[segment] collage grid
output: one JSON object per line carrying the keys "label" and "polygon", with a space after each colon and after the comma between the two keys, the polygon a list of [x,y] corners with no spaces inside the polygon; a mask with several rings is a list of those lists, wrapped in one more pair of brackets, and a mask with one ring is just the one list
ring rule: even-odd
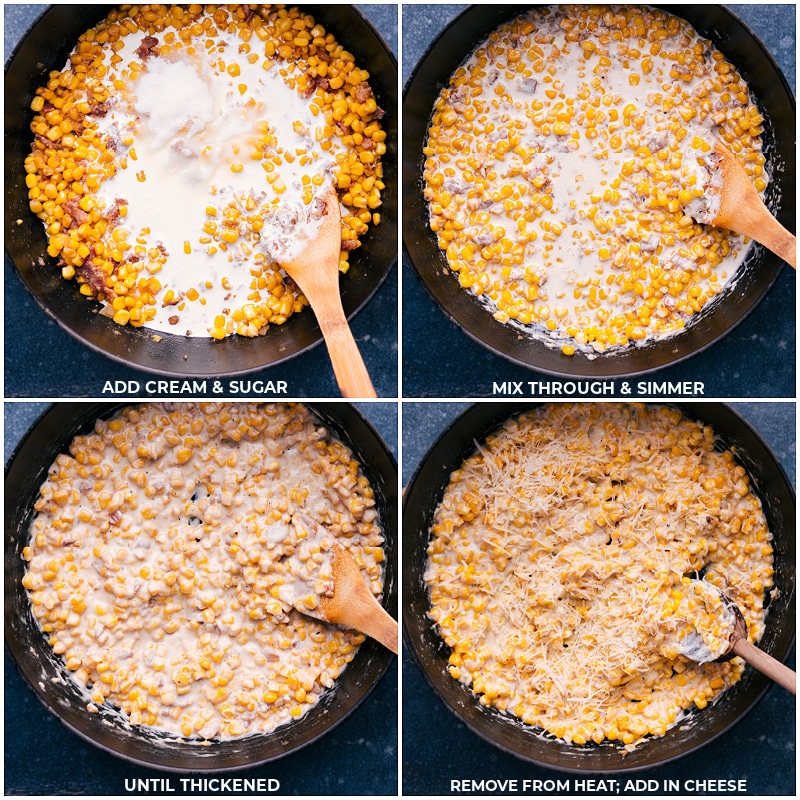
{"label": "collage grid", "polygon": [[[225,773],[223,777],[273,780],[258,793],[274,795],[387,797],[519,794],[528,796],[695,795],[726,794],[796,796],[796,710],[787,693],[775,685],[735,726],[697,751],[671,762],[637,772],[611,774],[561,771],[533,763],[482,737],[442,700],[406,637],[400,655],[360,706],[335,728],[305,748],[265,764]],[[397,141],[386,152],[397,168],[386,204],[397,204],[397,254],[389,274],[349,323],[378,397],[354,401],[356,409],[378,433],[397,465],[397,497],[410,487],[433,444],[476,404],[505,404],[511,416],[519,407],[511,386],[528,401],[548,401],[570,378],[527,365],[482,342],[447,310],[423,282],[409,242],[430,232],[411,229],[407,199],[421,187],[418,156],[405,151],[409,86],[443,31],[468,23],[471,5],[409,3],[360,4],[355,6],[387,48],[398,69],[395,117]],[[225,379],[222,392],[213,394],[209,380],[198,395],[151,382],[175,377],[137,368],[70,333],[25,285],[8,249],[13,230],[7,198],[4,273],[4,449],[7,472],[31,427],[54,403],[205,399],[343,402],[324,342],[319,341],[293,359]],[[690,358],[633,378],[685,387],[677,391],[648,388],[632,399],[659,402],[725,402],[759,433],[783,469],[790,487],[796,486],[796,292],[794,271],[784,266],[765,295],[728,334]],[[166,772],[127,761],[84,740],[47,711],[19,673],[7,646],[4,664],[5,795],[182,795],[249,794],[224,784],[180,783],[180,778],[201,778],[200,773]],[[796,68],[796,5],[733,4],[725,6],[757,35],[789,85],[793,115]],[[18,47],[47,5],[3,4],[6,75]],[[395,549],[400,616],[404,607],[403,571],[408,545],[417,532],[403,529],[403,508],[398,506]],[[745,781],[737,791],[688,789],[692,781]],[[631,399],[620,380],[602,380],[614,400]],[[285,380],[288,393],[258,393],[253,384],[272,387]],[[7,506],[6,565],[12,556]],[[496,13],[507,18],[520,6],[501,6]],[[13,102],[6,91],[6,127]],[[12,193],[6,165],[6,198]],[[623,789],[627,778],[643,782]],[[794,670],[794,651],[786,663]]]}

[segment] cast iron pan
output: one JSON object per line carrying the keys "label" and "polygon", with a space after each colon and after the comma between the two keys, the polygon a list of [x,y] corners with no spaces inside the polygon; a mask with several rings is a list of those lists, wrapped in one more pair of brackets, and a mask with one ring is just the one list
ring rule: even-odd
{"label": "cast iron pan", "polygon": [[[458,16],[435,40],[406,83],[403,105],[403,243],[405,252],[423,286],[443,313],[468,336],[494,353],[519,365],[557,376],[610,378],[648,373],[679,362],[709,347],[743,320],[770,290],[784,263],[758,244],[748,258],[737,283],[704,309],[680,335],[643,346],[634,346],[591,359],[579,352],[570,357],[522,333],[521,328],[496,322],[478,298],[461,288],[428,226],[428,209],[422,194],[423,149],[435,99],[454,71],[492,30],[522,12],[524,6],[505,5],[473,5]],[[764,148],[772,179],[766,195],[767,204],[785,227],[795,230],[795,100],[790,88],[765,46],[741,21],[721,5],[657,5],[689,21],[701,35],[711,40],[747,81],[765,119]]]}
{"label": "cast iron pan", "polygon": [[[54,656],[31,613],[27,594],[20,583],[25,571],[20,549],[25,545],[33,504],[50,465],[76,434],[91,430],[97,417],[110,417],[121,405],[61,403],[44,412],[18,446],[6,469],[5,520],[5,625],[6,647],[23,679],[46,708],[75,733],[96,746],[132,762],[171,771],[211,772],[244,768],[271,761],[309,745],[339,724],[364,701],[394,660],[390,652],[369,638],[330,691],[305,716],[268,734],[258,734],[236,740],[214,741],[206,747],[128,726],[116,712],[87,713],[86,696],[79,693],[63,668],[63,660]],[[310,407],[335,436],[352,449],[373,489],[386,540],[386,568],[383,606],[397,619],[397,475],[395,461],[376,431],[354,407],[343,403],[321,403]]]}
{"label": "cast iron pan", "polygon": [[[47,242],[42,222],[29,211],[23,162],[30,149],[30,103],[36,88],[46,82],[49,71],[62,69],[79,36],[106,16],[112,5],[53,5],[44,13],[15,50],[7,66],[5,80],[5,246],[20,279],[42,309],[62,327],[87,346],[131,367],[163,375],[206,377],[243,374],[279,364],[319,344],[323,340],[313,312],[294,315],[283,326],[271,326],[264,336],[248,339],[233,336],[219,342],[162,333],[162,341],[153,341],[153,331],[129,326],[122,328],[98,313],[102,305],[79,295],[77,282],[62,280],[56,261],[46,255]],[[303,5],[303,10],[308,12],[354,54],[358,64],[368,70],[378,105],[387,112],[381,123],[387,133],[387,151],[383,159],[385,184],[380,226],[370,229],[358,250],[351,253],[351,268],[341,281],[342,300],[345,313],[350,319],[367,304],[393,268],[397,252],[397,70],[395,58],[371,23],[352,5]]]}
{"label": "cast iron pan", "polygon": [[[447,673],[449,650],[426,615],[429,608],[428,594],[423,584],[427,546],[434,510],[444,493],[450,475],[489,433],[497,429],[507,418],[542,403],[516,404],[485,403],[474,405],[454,421],[425,455],[404,493],[402,580],[405,642],[426,679],[451,712],[478,735],[506,752],[544,767],[567,772],[628,772],[660,765],[690,753],[724,733],[752,708],[770,686],[770,680],[748,666],[742,679],[713,704],[667,732],[662,738],[650,738],[629,753],[612,743],[571,746],[498,711],[481,706],[474,694]],[[720,403],[675,403],[687,417],[712,425],[722,447],[735,447],[738,458],[750,475],[752,486],[762,502],[765,515],[774,538],[775,582],[781,593],[769,603],[765,634],[758,646],[783,661],[793,649],[795,621],[795,494],[780,464],[758,434],[732,408]]]}

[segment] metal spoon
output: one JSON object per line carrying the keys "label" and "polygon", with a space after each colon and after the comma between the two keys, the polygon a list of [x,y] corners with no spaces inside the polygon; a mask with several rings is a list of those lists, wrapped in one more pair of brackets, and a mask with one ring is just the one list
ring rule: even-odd
{"label": "metal spoon", "polygon": [[796,238],[776,220],[765,206],[738,158],[721,142],[717,142],[714,150],[719,159],[718,168],[722,173],[721,200],[719,210],[711,222],[714,226],[724,228],[747,236],[762,244],[796,269]]}
{"label": "metal spoon", "polygon": [[365,583],[360,570],[347,550],[321,526],[308,516],[301,514],[293,519],[296,528],[300,524],[308,534],[306,541],[315,543],[330,553],[332,580],[329,593],[319,595],[318,606],[314,609],[298,608],[301,612],[324,622],[336,624],[359,631],[377,640],[393,653],[398,654],[398,624],[384,609]]}
{"label": "metal spoon", "polygon": [[713,587],[719,594],[726,607],[733,615],[733,626],[730,634],[726,651],[719,656],[712,652],[703,640],[699,632],[689,634],[680,642],[680,649],[683,655],[699,663],[728,660],[736,655],[740,656],[758,670],[792,693],[796,695],[796,673],[774,658],[748,641],[746,620],[732,599],[723,592]]}

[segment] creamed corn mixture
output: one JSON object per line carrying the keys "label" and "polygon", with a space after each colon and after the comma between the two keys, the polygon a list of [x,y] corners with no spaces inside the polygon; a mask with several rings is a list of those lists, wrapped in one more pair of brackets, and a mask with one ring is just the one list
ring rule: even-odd
{"label": "creamed corn mixture", "polygon": [[371,489],[352,454],[301,405],[189,404],[131,406],[107,421],[98,420],[92,433],[77,437],[52,466],[41,489],[23,558],[28,562],[24,579],[34,616],[76,682],[90,694],[89,712],[104,703],[121,710],[133,725],[145,725],[183,737],[224,738],[269,731],[304,714],[332,687],[365,638],[361,634],[321,623],[295,610],[315,607],[314,584],[308,578],[329,567],[319,546],[305,542],[305,528],[293,525],[293,516],[304,513],[326,528],[352,554],[373,594],[382,595],[383,538]]}
{"label": "creamed corn mixture", "polygon": [[449,673],[479,696],[481,704],[502,710],[571,744],[615,741],[631,747],[648,735],[661,736],[692,707],[703,708],[741,677],[742,660],[699,665],[680,654],[680,641],[690,623],[716,647],[726,623],[716,612],[711,586],[725,591],[745,615],[751,640],[757,642],[763,633],[765,595],[773,584],[771,537],[758,498],[750,492],[748,477],[731,452],[716,450],[714,431],[665,406],[590,404],[551,404],[509,420],[454,472],[434,515],[425,578],[430,598],[430,616],[451,651]]}
{"label": "creamed corn mixture", "polygon": [[739,157],[759,192],[767,186],[761,149],[762,118],[736,68],[684,21],[664,11],[643,6],[559,5],[528,11],[491,34],[453,75],[436,102],[424,151],[424,192],[430,209],[430,226],[461,286],[484,299],[497,321],[518,323],[571,356],[578,349],[591,355],[678,331],[725,287],[748,248],[743,238],[711,225],[720,199],[714,179],[714,144],[718,139]]}

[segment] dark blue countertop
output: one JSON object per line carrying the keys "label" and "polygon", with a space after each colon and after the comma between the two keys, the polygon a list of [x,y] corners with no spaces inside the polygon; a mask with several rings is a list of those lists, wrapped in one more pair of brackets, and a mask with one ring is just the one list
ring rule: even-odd
{"label": "dark blue countertop", "polygon": [[[87,743],[65,727],[43,707],[18,674],[11,660],[6,654],[4,684],[5,738],[5,794],[34,796],[64,794],[107,795],[126,795],[124,779],[164,778],[167,773],[132,765]],[[301,751],[261,767],[225,774],[221,777],[274,778],[280,781],[280,795],[396,795],[398,789],[397,770],[398,748],[398,661],[393,660],[387,673],[359,708],[331,732]],[[5,458],[7,462],[17,443],[49,403],[7,402],[4,407]],[[392,401],[355,404],[376,429],[396,458],[398,437],[397,404]],[[177,778],[193,776],[187,774],[173,775],[172,787],[180,787]]]}
{"label": "dark blue countertop", "polygon": [[[405,795],[450,795],[450,779],[499,780],[522,779],[563,780],[578,777],[537,767],[499,750],[476,735],[451,713],[430,687],[407,651],[403,659],[403,713],[402,788]],[[749,795],[794,795],[795,785],[796,701],[787,691],[773,685],[759,704],[731,730],[702,749],[671,764],[627,776],[635,779],[658,780],[679,780],[682,787],[685,780],[746,779]],[[450,423],[471,404],[464,402],[405,402],[403,406],[403,449],[402,482],[405,487],[427,451]],[[783,466],[793,486],[796,480],[795,405],[791,403],[744,402],[731,404],[762,436]],[[580,790],[565,794],[585,795]],[[794,654],[788,664],[794,668]]]}
{"label": "dark blue countertop", "polygon": [[[700,381],[705,383],[705,397],[795,397],[795,330],[796,276],[794,270],[785,267],[767,296],[743,323],[707,350],[682,363],[658,371],[649,377],[661,381]],[[546,376],[513,363],[491,352],[467,336],[446,317],[424,289],[404,253],[402,262],[403,342],[403,396],[408,397],[492,397],[494,381],[528,381],[547,380]],[[795,5],[738,4],[727,6],[747,24],[765,44],[794,90],[796,60]],[[468,6],[463,4],[409,4],[402,7],[403,25],[402,79],[406,84],[416,64],[442,29]]]}
{"label": "dark blue countertop", "polygon": [[[100,397],[104,381],[138,381],[142,384],[155,376],[112,360],[84,346],[43,313],[19,280],[6,254],[4,262],[6,352],[5,357],[5,397]],[[398,272],[396,265],[371,301],[351,322],[351,329],[379,397],[396,397],[398,393],[398,351],[397,336]],[[283,364],[248,375],[252,380],[288,382],[288,396],[295,397],[335,398],[340,395],[324,344],[319,344],[311,350]],[[17,5],[7,4],[4,9],[5,60],[33,22],[47,6],[24,4]],[[397,52],[397,7],[393,5],[365,4],[358,6],[382,36],[393,52]],[[154,396],[166,396],[161,391]],[[132,396],[147,396],[141,392]]]}

